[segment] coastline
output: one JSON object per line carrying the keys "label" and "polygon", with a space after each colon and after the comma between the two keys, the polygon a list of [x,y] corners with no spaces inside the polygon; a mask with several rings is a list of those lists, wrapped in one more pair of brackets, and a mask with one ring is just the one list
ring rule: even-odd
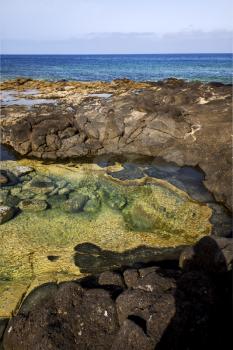
{"label": "coastline", "polygon": [[[141,345],[148,349],[159,341],[152,335],[144,336],[136,318],[128,318],[127,304],[130,300],[124,298],[124,293],[145,293],[149,298],[148,305],[156,304],[158,299],[165,300],[162,306],[158,303],[158,311],[149,315],[153,318],[165,307],[172,323],[178,299],[181,308],[185,299],[173,298],[180,290],[180,283],[185,280],[181,294],[192,283],[187,299],[192,301],[192,294],[197,292],[194,286],[200,280],[200,289],[215,293],[209,286],[212,282],[214,267],[214,285],[219,287],[219,268],[224,284],[223,294],[229,295],[229,274],[232,264],[232,255],[229,248],[225,254],[224,249],[232,244],[228,227],[232,208],[230,192],[231,165],[231,86],[218,83],[189,82],[173,78],[156,82],[137,82],[126,79],[108,82],[49,82],[21,78],[17,80],[2,83],[3,101],[0,119],[2,143],[14,149],[22,158],[18,163],[1,162],[1,167],[3,202],[11,205],[18,212],[1,226],[5,240],[3,262],[10,259],[8,269],[3,266],[3,273],[29,277],[29,284],[18,279],[18,287],[11,281],[1,280],[2,284],[13,284],[4,289],[5,302],[0,324],[7,349],[14,349],[15,344],[21,342],[23,347],[31,346],[29,333],[36,336],[37,314],[47,318],[47,313],[42,304],[48,302],[48,310],[57,309],[56,298],[59,302],[59,308],[73,302],[72,292],[82,293],[86,310],[93,304],[85,301],[86,293],[99,300],[102,309],[112,294],[123,298],[123,307],[126,317],[114,316],[119,324],[113,331],[115,348],[120,348],[119,338],[115,337],[115,333],[126,334],[121,346],[127,346],[131,332],[135,332]],[[84,186],[84,202],[92,201],[90,218],[77,207],[78,200],[71,192],[80,191],[79,176],[97,173],[114,185],[135,186],[135,191],[147,191],[151,184],[157,188],[156,196],[150,197],[154,190],[145,193],[148,198],[139,199],[135,206],[117,190],[109,207],[109,194],[96,193],[99,185],[92,180]],[[204,247],[214,260],[202,262],[200,267],[195,259],[197,240],[206,235],[209,240]],[[170,251],[165,249],[162,255],[157,253],[158,238],[164,249],[171,229],[175,232],[176,224],[181,235],[172,242]],[[66,193],[58,199],[76,213],[65,213],[53,207],[58,202],[49,199],[50,193],[57,193]],[[69,316],[62,319],[57,310],[50,322],[61,322],[60,330],[63,335],[63,324],[72,324],[71,310],[65,307],[63,311]],[[195,240],[182,241],[186,233],[182,226],[187,218],[195,223],[190,232],[195,235]],[[188,210],[183,206],[181,212],[184,218],[168,225],[170,218],[177,218],[178,204],[189,195]],[[80,271],[99,283],[89,286],[78,279]],[[216,317],[221,315],[222,295],[217,293],[213,302],[219,305]],[[25,247],[29,247],[30,253],[24,254],[20,261],[21,266],[16,265],[18,255]],[[161,289],[147,290],[153,280],[161,283]],[[151,275],[151,281],[135,281],[135,276]],[[45,347],[49,342],[47,336],[49,331],[43,320],[41,326],[45,333]],[[80,339],[83,345],[90,336],[85,331]],[[163,263],[169,268],[162,271],[165,279],[160,280],[160,270]],[[78,181],[74,189],[69,182],[70,176]],[[123,207],[123,220],[135,230],[129,231],[120,215]],[[215,254],[225,257],[214,265]],[[98,274],[103,271],[109,271],[111,278]],[[33,321],[32,330],[27,322],[28,314]],[[97,315],[96,322],[101,322],[106,316]],[[135,156],[141,158],[145,164],[137,164]],[[21,174],[15,173],[14,167],[27,172]],[[9,321],[9,311],[18,314]],[[185,179],[188,187],[178,189]],[[144,314],[137,316],[144,318],[148,328],[149,321]],[[24,236],[23,247],[10,243],[21,242]],[[209,305],[203,294],[203,308]],[[50,239],[56,243],[56,247],[49,247]],[[188,215],[193,213],[193,206],[197,208],[191,220]],[[185,261],[192,261],[186,272]],[[230,306],[227,296],[224,311]],[[144,219],[143,227],[140,232],[138,227]],[[213,209],[214,215],[210,224],[210,214]],[[76,347],[71,339],[69,348]],[[163,224],[153,232],[158,222]],[[114,300],[111,311],[117,308]],[[167,341],[175,341],[171,334]],[[19,327],[23,325],[26,337]],[[89,329],[95,329],[89,319],[90,325]],[[96,332],[101,335],[101,325]],[[103,295],[96,294],[96,287]],[[195,328],[200,340],[199,328]],[[178,349],[182,337],[176,343]],[[165,322],[163,330],[170,325]],[[76,230],[76,226],[81,229],[81,234]],[[158,331],[157,323],[152,326]],[[8,253],[9,246],[11,253],[15,260]],[[23,198],[30,193],[31,198]],[[79,339],[79,331],[74,335]],[[200,236],[197,229],[200,223]],[[105,347],[110,346],[106,339]],[[109,193],[115,193],[111,187]],[[127,202],[128,211],[124,211]],[[183,246],[186,242],[188,251]]]}

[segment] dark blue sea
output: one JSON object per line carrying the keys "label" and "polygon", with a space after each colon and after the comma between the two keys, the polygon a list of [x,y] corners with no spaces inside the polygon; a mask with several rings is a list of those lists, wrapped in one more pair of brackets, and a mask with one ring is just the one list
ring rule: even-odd
{"label": "dark blue sea", "polygon": [[1,55],[1,79],[2,81],[19,77],[27,77],[36,79],[57,80],[69,80],[92,81],[98,80],[105,81],[110,81],[114,79],[125,78],[140,81],[156,81],[170,77],[183,78],[188,80],[215,81],[226,83],[232,83],[232,54],[156,54],[152,55]]}

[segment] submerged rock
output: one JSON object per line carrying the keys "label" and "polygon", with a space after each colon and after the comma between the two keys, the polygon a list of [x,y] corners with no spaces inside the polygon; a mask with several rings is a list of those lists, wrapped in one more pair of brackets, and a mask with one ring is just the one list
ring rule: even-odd
{"label": "submerged rock", "polygon": [[12,218],[13,218],[15,211],[13,208],[6,206],[2,206],[1,204],[0,209],[0,224],[2,224],[8,221]]}
{"label": "submerged rock", "polygon": [[86,202],[86,203],[83,209],[85,213],[93,214],[99,211],[101,204],[101,203],[100,199],[99,199],[95,197],[94,197],[90,199]]}
{"label": "submerged rock", "polygon": [[64,210],[65,210],[72,213],[76,213],[82,211],[82,210],[89,199],[89,197],[80,193],[75,193],[73,197],[65,202],[64,205]]}
{"label": "submerged rock", "polygon": [[43,211],[47,209],[47,202],[45,200],[33,199],[25,199],[19,203],[19,208],[24,211]]}
{"label": "submerged rock", "polygon": [[5,176],[1,174],[0,175],[0,185],[4,185],[8,183],[9,180],[8,180],[7,176]]}
{"label": "submerged rock", "polygon": [[53,191],[55,187],[52,180],[48,177],[39,175],[36,175],[31,181],[26,183],[23,187],[24,190],[30,190],[34,193],[41,194],[47,194]]}

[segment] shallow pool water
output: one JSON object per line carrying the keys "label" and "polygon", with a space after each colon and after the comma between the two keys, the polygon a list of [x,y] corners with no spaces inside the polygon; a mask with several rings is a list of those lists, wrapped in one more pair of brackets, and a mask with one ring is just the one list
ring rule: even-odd
{"label": "shallow pool water", "polygon": [[[109,160],[91,163],[44,164],[39,161],[22,160],[2,162],[2,174],[9,177],[9,182],[0,189],[1,204],[15,208],[15,217],[1,225],[0,280],[0,291],[1,297],[0,316],[5,317],[17,307],[20,298],[41,283],[74,279],[84,273],[101,271],[110,268],[115,268],[125,265],[132,265],[136,262],[145,262],[155,259],[173,258],[177,248],[194,243],[202,236],[210,234],[212,229],[211,219],[212,209],[206,204],[209,193],[202,194],[203,203],[194,199],[184,190],[191,182],[197,193],[203,175],[194,169],[180,168],[173,164],[166,164],[160,161],[149,163],[128,161],[121,164],[115,161]],[[32,167],[26,173],[22,173],[28,166]]]}
{"label": "shallow pool water", "polygon": [[[35,97],[38,93],[39,92],[35,89],[31,90],[26,90],[22,92],[18,92],[14,90],[7,90],[1,91],[0,100],[1,100],[1,104],[2,106],[6,106],[17,105],[30,107],[35,105],[42,104],[56,104],[57,102],[56,100],[52,99],[47,99],[35,98]],[[34,98],[30,98],[31,95]]]}

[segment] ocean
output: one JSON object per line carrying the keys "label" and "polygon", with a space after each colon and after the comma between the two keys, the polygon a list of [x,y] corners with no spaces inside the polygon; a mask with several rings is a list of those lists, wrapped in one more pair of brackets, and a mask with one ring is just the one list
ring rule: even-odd
{"label": "ocean", "polygon": [[189,80],[198,80],[206,82],[215,81],[226,83],[232,83],[232,54],[150,54],[146,55],[1,55],[1,81],[12,79],[19,77],[27,77],[35,79],[56,80],[68,80],[91,81],[101,80],[102,81],[110,81],[114,79],[126,78],[138,81],[155,81],[172,77],[181,78]]}

